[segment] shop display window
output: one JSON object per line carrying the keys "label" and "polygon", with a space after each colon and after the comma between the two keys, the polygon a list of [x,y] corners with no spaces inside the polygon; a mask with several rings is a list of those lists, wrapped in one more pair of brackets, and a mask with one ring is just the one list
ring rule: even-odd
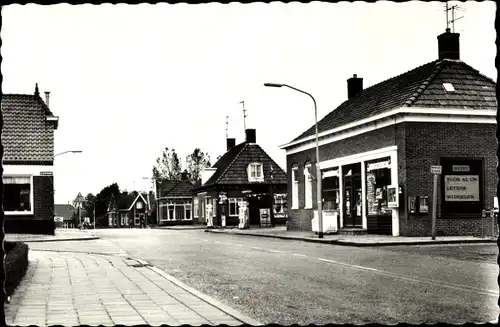
{"label": "shop display window", "polygon": [[324,178],[322,182],[323,186],[323,210],[330,210],[334,211],[339,210],[340,196],[339,184],[339,180],[338,176],[328,177]]}
{"label": "shop display window", "polygon": [[388,158],[386,159],[380,159],[370,163],[366,163],[366,194],[367,212],[368,216],[379,216],[392,215],[392,211],[388,204],[388,195],[387,190],[391,183],[391,177],[390,162]]}

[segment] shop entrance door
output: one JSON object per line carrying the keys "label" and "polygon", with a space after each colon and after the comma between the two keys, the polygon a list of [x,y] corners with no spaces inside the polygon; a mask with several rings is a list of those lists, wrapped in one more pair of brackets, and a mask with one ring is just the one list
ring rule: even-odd
{"label": "shop entrance door", "polygon": [[350,227],[350,228],[362,226],[362,203],[361,178],[361,174],[352,174],[354,175],[344,177],[344,220],[344,227]]}

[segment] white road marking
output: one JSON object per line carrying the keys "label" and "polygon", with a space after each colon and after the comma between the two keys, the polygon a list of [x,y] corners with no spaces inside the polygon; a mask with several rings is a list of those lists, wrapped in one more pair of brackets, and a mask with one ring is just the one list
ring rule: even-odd
{"label": "white road marking", "polygon": [[[467,291],[497,297],[500,293],[496,290],[483,289],[464,285],[445,282],[424,278],[415,278],[402,276],[382,270],[374,268],[345,263],[328,259],[310,256],[299,253],[290,253],[294,256],[306,258],[320,261],[343,266],[360,270],[373,272],[384,276],[420,283],[424,283],[433,285],[446,287],[452,289],[463,291]],[[258,250],[262,250],[275,253],[289,253],[289,252],[282,251],[271,249],[266,249],[254,246],[250,249]],[[245,245],[227,242],[213,241],[219,243],[241,247],[244,247]],[[209,241],[208,239],[203,241]]]}

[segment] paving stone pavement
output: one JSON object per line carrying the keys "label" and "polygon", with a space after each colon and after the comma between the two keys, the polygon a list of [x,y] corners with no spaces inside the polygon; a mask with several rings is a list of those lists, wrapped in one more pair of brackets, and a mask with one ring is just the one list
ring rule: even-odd
{"label": "paving stone pavement", "polygon": [[244,323],[216,307],[181,288],[146,266],[132,267],[139,262],[121,257],[79,253],[70,253],[35,251],[30,251],[28,272],[12,296],[10,303],[5,304],[4,309],[7,324],[25,326],[31,325],[44,326],[56,325],[69,326],[87,325],[92,326],[113,326],[118,324],[129,325],[147,324],[153,326],[166,325],[200,325],[204,324],[211,325],[225,324],[232,326],[240,325]]}

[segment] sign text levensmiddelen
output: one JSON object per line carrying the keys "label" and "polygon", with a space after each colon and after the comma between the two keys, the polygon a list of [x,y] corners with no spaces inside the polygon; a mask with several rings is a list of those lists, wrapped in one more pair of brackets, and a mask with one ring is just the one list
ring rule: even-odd
{"label": "sign text levensmiddelen", "polygon": [[445,175],[445,201],[455,201],[459,202],[466,201],[479,201],[479,176],[475,175]]}

